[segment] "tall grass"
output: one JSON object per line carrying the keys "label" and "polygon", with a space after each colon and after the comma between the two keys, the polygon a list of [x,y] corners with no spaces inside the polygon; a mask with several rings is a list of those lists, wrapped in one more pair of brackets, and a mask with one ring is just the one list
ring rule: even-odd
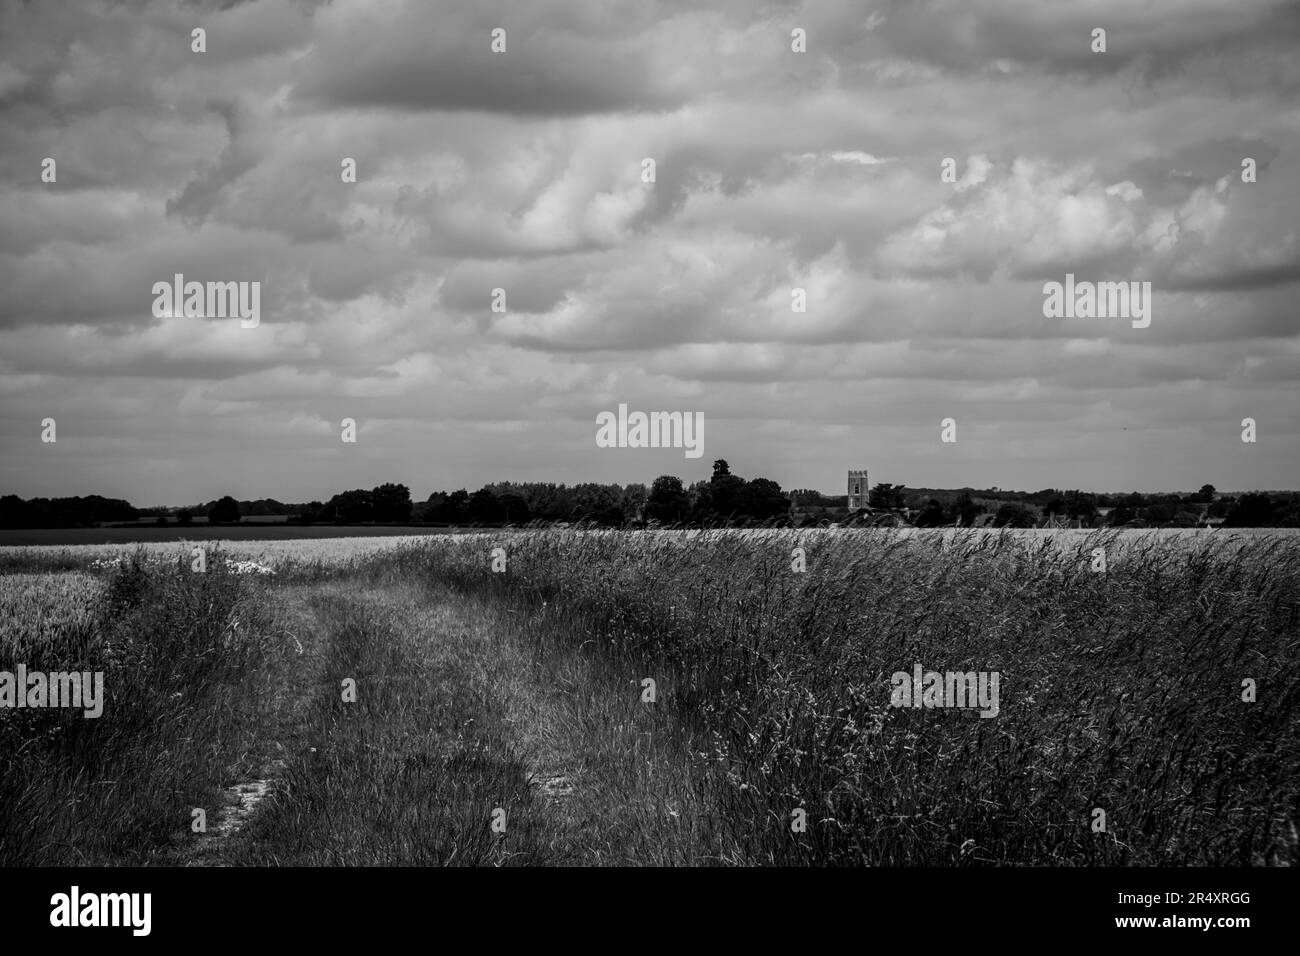
{"label": "tall grass", "polygon": [[[1283,864],[1297,861],[1296,817],[1300,806],[1300,619],[1300,540],[1274,538],[1170,545],[1156,535],[1119,546],[1115,535],[1077,536],[1066,546],[1014,535],[814,534],[628,535],[548,532],[515,534],[489,543],[430,541],[370,560],[370,575],[442,582],[526,614],[539,657],[578,647],[595,662],[594,681],[613,688],[642,675],[658,681],[658,733],[681,737],[678,759],[713,814],[722,861],[743,863],[868,864]],[[965,711],[892,709],[888,677],[917,663],[928,669],[1001,672],[1001,714],[990,720]],[[488,546],[507,548],[508,572],[492,572]],[[791,832],[791,812],[806,809],[808,832]],[[807,572],[791,571],[793,547],[807,551]],[[1106,572],[1093,571],[1092,549],[1108,549]],[[1246,677],[1259,686],[1255,703],[1241,700]],[[1095,807],[1106,811],[1106,832],[1091,828]]]}
{"label": "tall grass", "polygon": [[[54,708],[0,710],[0,865],[51,865],[149,862],[170,842],[189,832],[192,808],[200,807],[216,817],[224,774],[253,751],[254,731],[263,721],[278,652],[262,620],[263,611],[221,560],[213,560],[207,574],[190,574],[188,565],[166,564],[148,571],[139,553],[110,573],[99,590],[88,589],[81,601],[56,586],[43,595],[26,593],[9,577],[4,592],[16,613],[0,626],[0,669],[12,672],[20,662],[30,671],[104,671],[104,710],[99,718],[87,719],[81,710]],[[68,619],[42,625],[61,613]]]}
{"label": "tall grass", "polygon": [[[0,709],[0,865],[183,862],[196,841],[189,828],[192,807],[217,817],[223,787],[247,777],[275,777],[250,824],[211,854],[228,863],[605,864],[991,865],[1295,864],[1300,853],[1300,538],[880,532],[608,533],[537,531],[429,538],[382,549],[281,555],[275,576],[241,575],[218,553],[198,575],[186,555],[136,555],[99,572],[26,574],[0,575],[0,669],[104,671],[107,703],[98,721],[67,710]],[[919,663],[927,670],[999,671],[1000,715],[890,707],[890,675]],[[358,680],[359,702],[340,701],[342,678]],[[492,833],[488,814],[507,809],[509,833]],[[491,548],[506,548],[507,571],[492,571]],[[537,780],[562,781],[563,797],[542,793]],[[807,832],[791,832],[794,810],[807,811]],[[640,701],[645,677],[656,681],[657,701]],[[1242,701],[1244,679],[1256,682],[1257,701]],[[805,549],[806,571],[793,570],[794,548]],[[1096,808],[1106,811],[1106,831],[1092,829]],[[1093,571],[1096,548],[1107,554],[1106,571]]]}

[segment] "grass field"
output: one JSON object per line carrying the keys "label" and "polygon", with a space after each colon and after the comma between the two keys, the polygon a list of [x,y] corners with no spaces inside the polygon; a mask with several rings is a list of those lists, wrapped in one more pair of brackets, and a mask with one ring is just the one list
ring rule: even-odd
{"label": "grass field", "polygon": [[[60,710],[0,710],[0,864],[82,863],[523,865],[592,864],[996,865],[1293,864],[1300,861],[1300,537],[1273,533],[919,533],[909,531],[673,533],[506,532],[451,536],[223,542],[195,574],[186,546],[0,548],[0,668],[104,670],[107,702],[98,721]],[[999,713],[891,707],[891,674],[925,668],[999,673]],[[216,838],[192,832],[194,809],[231,820],[232,792],[257,780],[266,797]],[[344,681],[356,681],[356,702],[344,700]],[[1242,700],[1245,679],[1257,687],[1253,703]]]}
{"label": "grass field", "polygon": [[414,528],[395,526],[354,526],[269,524],[250,519],[248,523],[233,525],[149,526],[109,528],[0,529],[0,547],[38,546],[105,545],[130,546],[140,543],[165,543],[189,541],[218,541],[305,540],[368,537],[406,537],[449,533],[448,528]]}

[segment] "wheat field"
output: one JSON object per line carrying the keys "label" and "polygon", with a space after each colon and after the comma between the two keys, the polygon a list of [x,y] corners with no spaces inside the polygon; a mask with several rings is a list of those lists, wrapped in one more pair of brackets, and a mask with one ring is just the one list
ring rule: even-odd
{"label": "wheat field", "polygon": [[[50,711],[0,711],[0,861],[11,864],[219,861],[226,864],[765,865],[1285,865],[1297,863],[1300,801],[1300,536],[1273,533],[785,531],[632,533],[525,530],[447,536],[205,544],[205,570],[196,573],[188,546],[5,549],[0,555],[0,664],[105,670],[109,702],[98,722]],[[994,720],[961,711],[893,706],[890,676],[916,667],[1000,674],[1000,706]],[[197,844],[190,823],[195,807],[219,816],[232,788],[256,779],[267,796],[222,839]]]}

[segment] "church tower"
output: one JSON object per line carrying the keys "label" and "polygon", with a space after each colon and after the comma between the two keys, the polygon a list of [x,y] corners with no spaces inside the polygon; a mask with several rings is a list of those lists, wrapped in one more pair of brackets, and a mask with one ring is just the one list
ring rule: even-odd
{"label": "church tower", "polygon": [[853,511],[868,507],[868,470],[849,470],[847,480],[848,510]]}

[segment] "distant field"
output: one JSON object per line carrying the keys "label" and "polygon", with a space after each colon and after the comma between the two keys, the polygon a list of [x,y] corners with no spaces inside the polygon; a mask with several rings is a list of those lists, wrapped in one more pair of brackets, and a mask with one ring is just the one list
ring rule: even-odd
{"label": "distant field", "polygon": [[[1104,547],[1111,562],[1129,553],[1171,560],[1203,545],[1219,551],[1235,550],[1266,539],[1281,545],[1300,534],[1298,529],[1128,529],[1106,530],[1031,529],[800,529],[701,530],[457,529],[420,529],[395,527],[269,526],[253,527],[230,526],[179,533],[179,529],[83,529],[20,531],[0,531],[0,574],[88,570],[143,548],[151,564],[185,555],[196,541],[235,560],[255,561],[279,571],[352,566],[377,554],[446,539],[458,545],[492,547],[523,537],[618,542],[631,547],[680,547],[739,540],[787,549],[796,544],[842,551],[888,542],[938,545],[941,553],[954,548],[1006,545],[1058,553]],[[103,536],[96,540],[80,540],[90,536]]]}
{"label": "distant field", "polygon": [[0,546],[122,544],[208,540],[288,540],[328,538],[408,536],[450,534],[452,529],[375,526],[303,526],[256,522],[245,524],[212,527],[205,525],[121,528],[0,529]]}
{"label": "distant field", "polygon": [[169,539],[149,541],[132,540],[92,544],[43,544],[0,547],[0,576],[45,572],[85,570],[103,570],[111,563],[140,551],[144,553],[144,564],[153,567],[180,559],[189,562],[191,547],[201,541],[209,554],[219,553],[233,561],[252,561],[279,571],[297,568],[343,567],[362,561],[376,554],[434,540],[464,541],[476,537],[471,534],[405,534],[407,535],[302,537],[268,535],[234,540],[219,536],[196,536],[184,541]]}
{"label": "distant field", "polygon": [[[431,528],[384,526],[282,525],[267,522],[213,527],[204,525],[159,527],[146,525],[130,528],[0,529],[0,547],[154,544],[191,541],[222,541],[241,542],[398,537],[418,537],[452,534],[491,534],[513,533],[513,529]],[[931,529],[902,528],[893,530],[899,537],[945,535],[988,537],[1006,533],[1031,541],[1047,540],[1074,541],[1092,534],[1112,534],[1125,541],[1155,538],[1193,541],[1212,538],[1273,536],[1284,537],[1300,535],[1300,529],[1123,529],[1112,531],[1103,529]],[[808,529],[793,529],[804,536],[848,536],[880,533],[870,529]],[[707,536],[721,533],[716,531],[624,531],[607,529],[585,533]],[[750,537],[783,536],[792,533],[792,529],[753,529],[731,533]]]}

